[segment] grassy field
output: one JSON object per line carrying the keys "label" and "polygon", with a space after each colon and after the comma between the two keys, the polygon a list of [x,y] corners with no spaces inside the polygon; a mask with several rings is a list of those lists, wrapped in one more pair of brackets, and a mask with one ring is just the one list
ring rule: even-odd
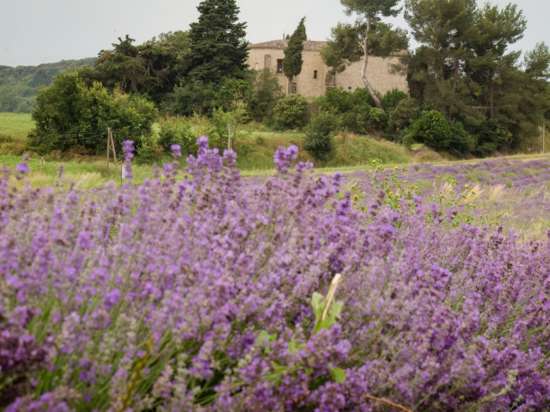
{"label": "grassy field", "polygon": [[[410,151],[400,145],[381,139],[370,137],[342,134],[335,138],[335,153],[331,160],[319,166],[331,168],[353,167],[374,164],[405,164],[423,161],[437,161],[442,159],[438,154],[430,150],[424,149],[417,152]],[[256,174],[269,173],[273,166],[273,154],[278,147],[296,144],[300,149],[301,160],[312,160],[303,148],[304,134],[300,132],[287,131],[283,132],[273,131],[262,125],[250,124],[241,128],[235,141],[235,149],[238,154],[238,167],[247,174]],[[55,179],[59,169],[62,165],[67,179],[84,187],[93,187],[110,180],[118,180],[120,173],[119,166],[107,167],[105,159],[90,157],[59,160],[30,154],[30,163],[32,173],[31,180],[38,186],[51,184]],[[26,151],[27,136],[34,126],[31,116],[27,114],[0,113],[0,165],[15,166]],[[141,165],[136,168],[136,179],[139,181],[152,173],[153,165]],[[196,127],[197,136],[206,125],[199,123],[205,121],[198,119]]]}
{"label": "grassy field", "polygon": [[33,129],[34,123],[30,114],[20,113],[0,113],[0,155],[5,155],[14,154],[19,155],[25,152],[28,133]]}
{"label": "grassy field", "polygon": [[28,134],[32,129],[34,127],[34,123],[30,114],[24,113],[0,113],[0,135],[4,135],[20,140],[25,140]]}

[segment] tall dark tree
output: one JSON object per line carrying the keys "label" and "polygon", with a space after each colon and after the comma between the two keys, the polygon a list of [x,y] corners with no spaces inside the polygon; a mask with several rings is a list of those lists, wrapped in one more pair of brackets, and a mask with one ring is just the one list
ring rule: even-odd
{"label": "tall dark tree", "polygon": [[408,42],[406,34],[403,30],[395,29],[390,25],[382,22],[383,17],[395,17],[402,11],[399,7],[400,0],[340,0],[348,15],[357,14],[356,24],[340,24],[333,30],[331,39],[323,52],[323,56],[327,65],[332,68],[333,73],[343,71],[349,63],[363,59],[361,75],[364,86],[372,96],[377,106],[381,108],[381,100],[368,79],[369,55],[387,56],[393,52],[408,48]]}
{"label": "tall dark tree", "polygon": [[290,95],[293,91],[292,85],[293,83],[293,79],[301,73],[303,64],[303,57],[304,43],[307,39],[305,23],[305,17],[303,17],[293,34],[289,38],[287,46],[284,52],[283,69],[284,73],[288,80],[288,92]]}
{"label": "tall dark tree", "polygon": [[198,21],[191,24],[190,37],[190,51],[186,76],[188,80],[197,81],[205,83],[220,83],[225,77],[244,78],[247,68],[248,44],[245,38],[246,34],[246,23],[239,22],[239,8],[234,0],[203,0],[198,7],[200,15]]}

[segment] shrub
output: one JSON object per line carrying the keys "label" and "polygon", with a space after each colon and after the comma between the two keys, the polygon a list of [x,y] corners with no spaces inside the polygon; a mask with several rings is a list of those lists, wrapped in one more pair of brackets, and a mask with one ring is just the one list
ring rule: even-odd
{"label": "shrub", "polygon": [[53,85],[39,93],[33,114],[33,118],[36,124],[36,128],[29,136],[29,146],[35,150],[42,153],[57,151],[65,152],[69,150],[76,150],[86,154],[99,154],[104,152],[106,145],[107,128],[113,128],[116,143],[119,147],[123,139],[132,138],[140,147],[142,138],[151,132],[151,127],[157,115],[156,109],[153,103],[140,96],[130,96],[120,93],[111,94],[99,82],[88,86],[84,83],[77,73],[62,74],[54,81]]}
{"label": "shrub", "polygon": [[474,130],[474,132],[478,139],[477,146],[475,150],[476,155],[486,156],[509,147],[512,142],[513,138],[512,134],[507,130],[499,125],[496,121],[487,120]]}
{"label": "shrub", "polygon": [[211,115],[215,107],[216,93],[216,87],[212,84],[208,84],[196,81],[193,82],[189,81],[175,87],[164,105],[165,110],[176,115],[189,116],[196,114],[203,115]]}
{"label": "shrub", "polygon": [[282,96],[282,91],[277,78],[277,77],[267,69],[257,72],[253,84],[253,89],[252,94],[248,103],[248,110],[252,118],[257,121],[264,121],[268,120],[272,117],[274,108],[277,102]]}
{"label": "shrub", "polygon": [[404,92],[397,89],[393,89],[386,93],[382,98],[382,107],[388,114],[396,108],[400,102],[407,98],[409,96]]}
{"label": "shrub", "polygon": [[[330,176],[292,165],[298,154],[295,146],[278,150],[274,157],[278,172],[269,178],[242,179],[236,169],[234,153],[218,154],[201,138],[197,157],[189,158],[186,180],[175,180],[173,167],[142,184],[110,185],[88,192],[77,190],[37,190],[26,184],[12,191],[8,172],[0,175],[1,228],[0,293],[0,407],[12,411],[121,411],[372,411],[409,410],[434,412],[469,411],[547,411],[550,384],[548,286],[550,239],[546,236],[526,243],[506,230],[461,223],[469,219],[458,205],[464,193],[451,190],[446,201],[439,192],[423,195],[385,171]],[[417,179],[448,169],[418,166]],[[385,402],[404,406],[391,409]]]}
{"label": "shrub", "polygon": [[332,134],[338,127],[338,119],[336,115],[329,113],[320,113],[312,119],[306,131],[304,148],[317,160],[324,161],[328,159],[332,153],[333,147]]}
{"label": "shrub", "polygon": [[346,91],[340,88],[334,88],[328,90],[325,95],[317,99],[316,103],[320,112],[331,113],[339,116],[339,124],[342,129],[351,132],[359,134],[366,134],[378,130],[382,130],[386,127],[387,121],[387,116],[382,109],[373,108],[374,102],[367,90],[363,89],[357,89],[352,92]]}
{"label": "shrub", "polygon": [[234,110],[228,110],[216,109],[213,114],[212,121],[215,136],[210,133],[210,140],[213,140],[214,146],[220,148],[233,147],[234,141],[237,137],[238,129],[240,125],[246,122],[247,118],[247,112],[246,107],[243,103],[234,105]]}
{"label": "shrub", "polygon": [[177,115],[190,116],[195,114],[211,116],[215,109],[232,110],[238,102],[247,102],[251,99],[252,91],[252,85],[250,80],[226,78],[219,84],[200,82],[202,81],[190,81],[178,86],[176,86],[164,105],[165,110]]}
{"label": "shrub", "polygon": [[189,123],[183,118],[167,118],[162,120],[160,125],[161,129],[158,142],[159,144],[166,153],[170,153],[170,148],[172,144],[178,144],[181,146],[182,154],[185,156],[196,152],[196,137]]}
{"label": "shrub", "polygon": [[409,146],[414,143],[422,143],[436,150],[442,150],[458,154],[466,154],[472,151],[475,146],[475,141],[473,137],[467,133],[461,123],[450,123],[441,112],[434,110],[422,112],[419,118],[415,120],[405,132],[405,143]]}
{"label": "shrub", "polygon": [[281,130],[294,129],[299,129],[305,126],[308,120],[308,111],[309,109],[307,100],[303,97],[299,95],[289,95],[280,99],[275,106],[273,112],[273,126],[277,129]]}
{"label": "shrub", "polygon": [[384,110],[376,107],[371,107],[368,113],[368,118],[366,126],[368,131],[383,130],[386,128],[388,121],[388,116]]}
{"label": "shrub", "polygon": [[403,130],[404,130],[418,117],[419,111],[419,104],[414,98],[405,98],[399,102],[395,108],[389,113],[388,126],[389,131],[394,134],[395,137],[399,137]]}
{"label": "shrub", "polygon": [[358,106],[365,107],[369,107],[374,106],[374,101],[366,89],[357,89],[352,92],[344,90],[341,88],[329,88],[325,95],[318,98],[317,103],[320,111],[336,113],[337,114],[345,114],[354,111]]}

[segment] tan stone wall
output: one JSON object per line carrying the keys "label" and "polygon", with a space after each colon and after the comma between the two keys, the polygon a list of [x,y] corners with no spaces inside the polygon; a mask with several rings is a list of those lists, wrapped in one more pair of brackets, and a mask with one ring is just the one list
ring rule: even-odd
{"label": "tan stone wall", "polygon": [[[297,84],[297,92],[303,96],[311,98],[324,95],[326,90],[326,77],[329,70],[322,59],[320,52],[305,50],[303,54],[303,62],[302,73],[294,79]],[[391,65],[398,63],[398,58],[394,57],[385,59],[377,57],[369,57],[368,77],[374,88],[382,94],[394,88],[408,92],[406,77],[398,73],[392,73]],[[248,62],[250,69],[261,70],[268,67],[274,74],[277,70],[277,59],[284,59],[284,51],[280,49],[262,49],[254,48],[250,50]],[[361,78],[362,62],[356,62],[351,65],[343,72],[336,75],[336,85],[347,90],[353,90],[364,87]],[[288,82],[284,74],[280,73],[277,77],[284,92],[288,91]],[[317,71],[317,78],[314,78],[314,71]]]}
{"label": "tan stone wall", "polygon": [[[383,95],[394,88],[408,93],[408,87],[405,75],[396,72],[392,68],[393,65],[399,64],[399,57],[384,58],[378,57],[369,57],[367,77],[372,85],[379,93]],[[353,90],[364,87],[361,77],[363,60],[353,63],[347,67],[345,71],[336,75],[336,85],[347,90]]]}
{"label": "tan stone wall", "polygon": [[[302,72],[294,80],[297,85],[297,92],[306,97],[316,97],[325,94],[325,80],[327,68],[323,61],[319,52],[311,51],[303,51],[303,61]],[[271,61],[270,70],[275,74],[277,69],[277,59],[284,59],[284,51],[279,49],[251,49],[249,56],[249,67],[255,70],[263,70],[267,62]],[[284,74],[280,73],[276,74],[282,89],[286,93],[288,89],[288,81]],[[317,79],[314,78],[314,71],[317,71]],[[271,56],[267,60],[266,56]]]}

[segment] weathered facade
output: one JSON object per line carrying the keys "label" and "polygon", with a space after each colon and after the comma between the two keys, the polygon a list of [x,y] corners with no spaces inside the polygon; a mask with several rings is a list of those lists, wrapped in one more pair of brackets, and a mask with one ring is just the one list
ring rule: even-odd
{"label": "weathered facade", "polygon": [[[346,90],[353,90],[364,87],[361,77],[362,61],[355,62],[348,66],[344,72],[331,76],[329,67],[324,63],[321,54],[321,50],[327,42],[319,41],[307,41],[304,45],[302,73],[295,78],[293,87],[296,92],[306,97],[315,97],[324,95],[328,87],[340,87]],[[250,45],[248,63],[250,68],[256,70],[268,69],[277,75],[280,84],[285,93],[289,88],[288,81],[284,74],[282,64],[287,41],[281,40],[277,40]],[[392,66],[399,63],[399,56],[394,56],[383,58],[371,56],[369,59],[367,76],[373,86],[379,93],[383,94],[393,89],[408,91],[405,75],[393,71]]]}

